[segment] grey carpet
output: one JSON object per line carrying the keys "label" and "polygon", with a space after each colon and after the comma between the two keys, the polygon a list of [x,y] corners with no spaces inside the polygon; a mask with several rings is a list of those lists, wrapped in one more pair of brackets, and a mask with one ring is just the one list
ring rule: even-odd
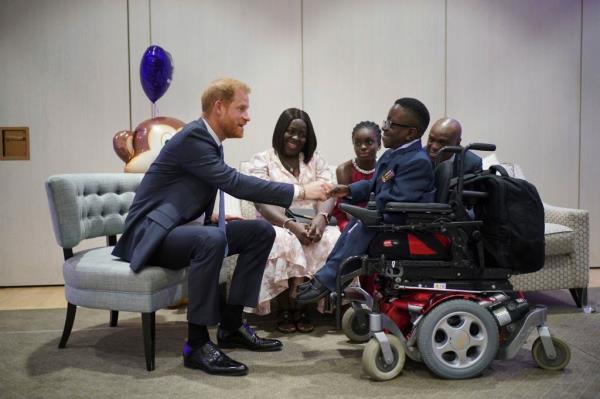
{"label": "grey carpet", "polygon": [[185,314],[179,310],[164,310],[157,313],[157,347],[156,370],[148,374],[145,370],[139,315],[128,313],[121,314],[118,328],[108,328],[108,312],[79,308],[73,332],[66,349],[57,349],[65,313],[63,309],[0,312],[0,398],[200,398],[371,398],[378,397],[487,399],[504,398],[600,398],[600,313],[584,314],[572,305],[567,291],[530,295],[531,302],[546,303],[551,306],[549,325],[553,334],[568,342],[572,351],[572,361],[564,372],[547,372],[536,367],[530,352],[533,335],[515,358],[509,361],[497,361],[480,377],[471,380],[449,381],[437,378],[423,365],[408,360],[401,375],[392,381],[375,382],[368,379],[361,368],[362,345],[350,344],[342,333],[333,330],[333,320],[320,318],[315,333],[284,336],[273,330],[273,322],[258,319],[258,328],[264,336],[282,338],[285,346],[281,353],[253,353],[241,350],[228,351],[233,358],[246,363],[251,373],[244,377],[227,377],[213,376],[183,368],[180,353],[186,331]]}

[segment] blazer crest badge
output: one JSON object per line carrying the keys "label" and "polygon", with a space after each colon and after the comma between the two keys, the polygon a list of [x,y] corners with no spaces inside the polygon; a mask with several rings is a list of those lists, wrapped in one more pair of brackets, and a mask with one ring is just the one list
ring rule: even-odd
{"label": "blazer crest badge", "polygon": [[394,171],[391,168],[389,171],[388,169],[385,173],[384,172],[380,178],[382,183],[384,183],[388,181],[394,177],[395,175]]}

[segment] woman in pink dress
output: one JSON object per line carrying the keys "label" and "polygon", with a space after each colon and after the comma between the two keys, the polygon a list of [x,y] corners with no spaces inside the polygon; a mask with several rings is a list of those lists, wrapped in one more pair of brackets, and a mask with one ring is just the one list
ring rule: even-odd
{"label": "woman in pink dress", "polygon": [[[323,202],[298,199],[293,202],[290,208],[315,215],[308,224],[286,216],[283,208],[262,204],[255,204],[260,217],[272,223],[276,233],[276,238],[267,263],[263,277],[258,306],[253,311],[258,314],[266,314],[270,312],[270,300],[277,297],[279,312],[277,328],[284,333],[313,331],[314,327],[304,308],[294,309],[293,297],[296,292],[296,287],[310,277],[324,264],[340,233],[336,226],[328,226],[329,217],[335,203],[333,198]],[[252,159],[249,174],[268,180],[298,184],[305,184],[315,181],[323,181],[332,182],[332,175],[327,163],[316,150],[317,142],[311,120],[307,113],[294,107],[282,112],[275,126],[272,141],[272,148],[254,155]]]}
{"label": "woman in pink dress", "polygon": [[[352,139],[354,150],[356,157],[341,164],[337,168],[336,172],[338,184],[347,185],[362,180],[368,180],[373,176],[375,169],[377,152],[381,146],[381,131],[378,125],[373,122],[368,121],[364,121],[357,124],[352,131]],[[339,199],[332,214],[336,219],[339,228],[342,232],[348,223],[348,215],[339,208]],[[360,204],[361,207],[367,204]]]}

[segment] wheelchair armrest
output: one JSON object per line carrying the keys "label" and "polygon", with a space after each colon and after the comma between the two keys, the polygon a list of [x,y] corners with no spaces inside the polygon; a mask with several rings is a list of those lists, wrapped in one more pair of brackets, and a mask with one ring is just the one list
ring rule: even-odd
{"label": "wheelchair armrest", "polygon": [[358,219],[366,226],[379,224],[382,220],[382,217],[376,209],[368,209],[357,206],[344,203],[340,203],[340,208],[345,212]]}
{"label": "wheelchair armrest", "polygon": [[425,213],[448,213],[452,211],[452,207],[448,204],[438,203],[412,203],[394,202],[390,202],[386,204],[385,211],[387,213],[406,213],[410,212]]}

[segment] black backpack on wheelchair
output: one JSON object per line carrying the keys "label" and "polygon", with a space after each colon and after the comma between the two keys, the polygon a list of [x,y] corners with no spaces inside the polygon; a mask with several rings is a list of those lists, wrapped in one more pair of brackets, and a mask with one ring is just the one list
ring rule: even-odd
{"label": "black backpack on wheelchair", "polygon": [[488,194],[486,199],[474,205],[476,219],[484,221],[481,227],[485,252],[485,261],[486,267],[496,267],[512,269],[513,274],[536,272],[542,268],[545,260],[544,215],[543,204],[535,187],[527,181],[510,177],[504,168],[495,164],[490,169],[468,179],[464,181],[464,186]]}

